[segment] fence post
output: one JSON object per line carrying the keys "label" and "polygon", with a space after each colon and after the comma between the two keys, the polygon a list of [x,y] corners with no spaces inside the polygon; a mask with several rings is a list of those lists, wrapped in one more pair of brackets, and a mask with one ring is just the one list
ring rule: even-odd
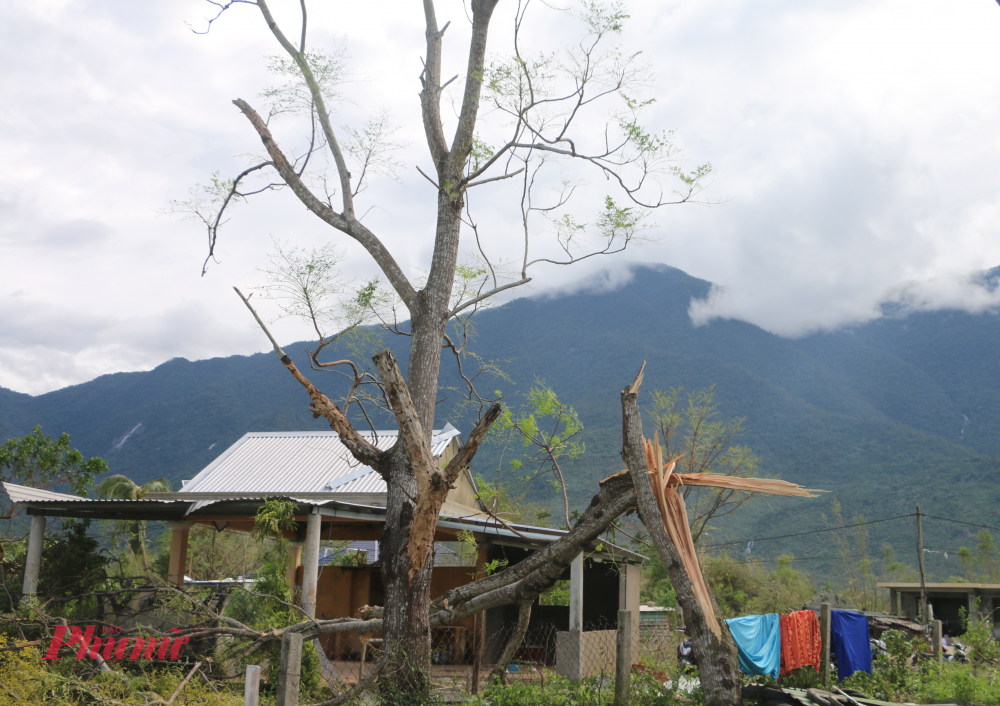
{"label": "fence post", "polygon": [[486,613],[484,611],[475,615],[473,642],[473,661],[471,673],[471,694],[476,695],[479,693],[480,683],[480,676],[485,633],[485,621]]}
{"label": "fence post", "polygon": [[932,631],[933,651],[934,659],[939,663],[943,661],[942,648],[942,621],[938,620],[934,620],[932,624]]}
{"label": "fence post", "polygon": [[297,706],[301,671],[301,658],[303,639],[300,634],[286,632],[282,637],[278,677],[276,706]]}
{"label": "fence post", "polygon": [[244,699],[244,706],[259,706],[259,683],[261,667],[257,665],[248,665],[246,671]]}
{"label": "fence post", "polygon": [[820,669],[822,673],[822,681],[824,688],[829,688],[830,682],[830,636],[831,608],[829,603],[822,603],[820,611],[821,653],[821,662]]}
{"label": "fence post", "polygon": [[632,612],[628,610],[619,610],[617,621],[616,670],[614,706],[628,706],[630,698],[631,648],[633,627]]}

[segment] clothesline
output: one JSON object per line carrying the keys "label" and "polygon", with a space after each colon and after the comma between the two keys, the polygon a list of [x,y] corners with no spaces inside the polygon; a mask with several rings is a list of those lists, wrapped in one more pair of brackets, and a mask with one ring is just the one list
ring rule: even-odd
{"label": "clothesline", "polygon": [[[776,614],[752,615],[725,620],[737,645],[740,670],[749,675],[767,675],[777,680],[780,676],[803,666],[812,666],[819,672],[822,648],[819,622],[814,611],[804,610],[781,615]],[[871,672],[871,655],[867,616],[850,611],[832,610],[830,623],[831,645],[837,657],[838,673],[841,681],[857,671]]]}

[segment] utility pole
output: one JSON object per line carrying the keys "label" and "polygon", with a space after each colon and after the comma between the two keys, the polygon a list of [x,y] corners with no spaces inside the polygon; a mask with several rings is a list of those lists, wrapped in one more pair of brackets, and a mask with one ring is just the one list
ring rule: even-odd
{"label": "utility pole", "polygon": [[921,620],[923,624],[928,624],[928,613],[927,594],[925,577],[924,556],[921,511],[920,506],[916,506],[917,545],[921,591]]}

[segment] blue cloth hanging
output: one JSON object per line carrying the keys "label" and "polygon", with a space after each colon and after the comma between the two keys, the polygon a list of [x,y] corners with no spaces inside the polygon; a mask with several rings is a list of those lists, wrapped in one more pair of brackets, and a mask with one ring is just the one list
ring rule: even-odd
{"label": "blue cloth hanging", "polygon": [[778,614],[747,616],[725,620],[738,647],[739,667],[745,673],[751,675],[769,675],[776,680],[779,678],[781,658],[780,623]]}
{"label": "blue cloth hanging", "polygon": [[868,617],[860,613],[832,609],[830,627],[832,644],[837,660],[839,678],[840,682],[857,671],[872,672],[872,658],[869,637]]}

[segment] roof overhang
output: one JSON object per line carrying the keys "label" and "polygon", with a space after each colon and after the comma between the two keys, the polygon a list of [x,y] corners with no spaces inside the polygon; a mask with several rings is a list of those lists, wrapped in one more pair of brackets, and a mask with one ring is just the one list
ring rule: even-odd
{"label": "roof overhang", "polygon": [[[336,493],[298,493],[288,496],[258,493],[152,493],[144,500],[125,500],[85,498],[2,482],[3,488],[15,503],[25,506],[29,515],[119,520],[182,521],[208,521],[215,517],[244,516],[251,519],[268,499],[283,497],[296,503],[294,514],[301,516],[316,510],[324,518],[384,524],[386,513],[384,494],[350,496]],[[477,509],[446,502],[442,508],[439,528],[456,532],[466,530],[494,543],[534,550],[541,549],[569,533],[565,530],[498,522],[485,516]],[[645,559],[642,555],[607,542],[593,541],[587,552],[597,558],[638,563]]]}

